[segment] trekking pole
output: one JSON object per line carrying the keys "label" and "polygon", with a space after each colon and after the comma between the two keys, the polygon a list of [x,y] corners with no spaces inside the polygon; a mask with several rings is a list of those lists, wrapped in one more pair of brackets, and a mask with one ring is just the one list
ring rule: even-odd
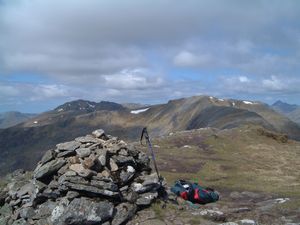
{"label": "trekking pole", "polygon": [[141,137],[140,140],[141,145],[143,145],[142,141],[144,136],[146,140],[146,142],[148,145],[148,149],[151,155],[155,169],[159,180],[159,182],[161,182],[161,178],[158,171],[158,167],[157,166],[155,157],[154,152],[152,148],[152,146],[148,132],[146,127],[144,127],[142,131]]}

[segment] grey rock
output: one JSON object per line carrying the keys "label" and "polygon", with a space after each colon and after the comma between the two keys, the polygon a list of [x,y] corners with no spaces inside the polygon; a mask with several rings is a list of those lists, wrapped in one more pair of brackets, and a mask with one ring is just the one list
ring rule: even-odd
{"label": "grey rock", "polygon": [[136,202],[137,205],[140,206],[147,206],[151,204],[158,196],[158,193],[156,192],[153,193],[149,192],[147,193],[141,194],[138,198]]}
{"label": "grey rock", "polygon": [[[51,214],[50,221],[54,223],[55,224],[61,224],[62,218],[69,204],[70,203],[68,199],[64,198],[59,202],[59,204],[52,210]],[[75,213],[77,213],[76,211]]]}
{"label": "grey rock", "polygon": [[33,219],[39,219],[46,218],[50,216],[51,216],[51,214],[53,210],[56,206],[55,202],[51,201],[47,201],[38,206],[36,210],[36,213],[33,217]]}
{"label": "grey rock", "polygon": [[66,173],[66,172],[69,168],[69,164],[66,164],[60,168],[57,173],[59,174],[57,175],[61,175]]}
{"label": "grey rock", "polygon": [[11,200],[9,204],[11,206],[16,206],[20,204],[21,203],[21,199],[17,199],[15,200]]}
{"label": "grey rock", "polygon": [[94,224],[103,223],[111,219],[113,215],[114,208],[113,204],[107,201],[96,202],[90,199],[86,198],[77,198],[72,201],[67,208],[64,213],[60,220],[67,224]]}
{"label": "grey rock", "polygon": [[122,203],[115,207],[115,213],[114,217],[112,221],[112,225],[119,225],[123,224],[133,217],[135,214],[137,210],[137,207],[133,204],[126,203]]}
{"label": "grey rock", "polygon": [[50,150],[46,151],[46,152],[42,158],[40,162],[42,165],[48,162],[54,158],[55,156],[55,152],[53,150]]}
{"label": "grey rock", "polygon": [[60,178],[59,176],[58,182],[61,186],[62,185],[67,181],[72,183],[85,184],[89,184],[89,181],[83,178],[84,177],[74,176],[61,176]]}
{"label": "grey rock", "polygon": [[105,165],[106,167],[107,157],[107,151],[105,150],[103,150],[99,152],[100,154],[99,158],[98,156],[98,161],[100,164],[100,165],[104,167]]}
{"label": "grey rock", "polygon": [[138,159],[136,161],[140,168],[144,170],[148,170],[150,169],[149,164],[150,164],[150,160],[148,156],[144,153],[140,152],[138,155]]}
{"label": "grey rock", "polygon": [[20,188],[20,189],[17,193],[17,197],[20,198],[23,196],[28,194],[31,195],[34,193],[35,189],[34,185],[32,184],[34,183],[28,183],[26,184]]}
{"label": "grey rock", "polygon": [[135,163],[135,161],[133,157],[131,156],[115,155],[112,157],[118,166],[129,165],[134,165]]}
{"label": "grey rock", "polygon": [[0,207],[4,205],[5,204],[5,200],[8,196],[8,195],[7,191],[0,191]]}
{"label": "grey rock", "polygon": [[21,208],[20,213],[20,217],[25,219],[32,218],[35,216],[35,212],[33,208],[31,207],[24,207],[26,208]]}
{"label": "grey rock", "polygon": [[78,148],[80,149],[76,149],[76,152],[79,157],[83,158],[89,156],[91,154],[91,150],[88,148]]}
{"label": "grey rock", "polygon": [[34,179],[33,182],[33,184],[35,188],[35,193],[39,193],[46,189],[47,185],[42,182],[38,180]]}
{"label": "grey rock", "polygon": [[61,195],[60,191],[57,189],[53,189],[55,190],[48,188],[46,188],[42,194],[43,196],[49,199],[56,199],[60,197]]}
{"label": "grey rock", "polygon": [[91,180],[90,184],[92,184],[90,185],[98,188],[103,189],[104,189],[116,192],[118,192],[118,187],[115,183],[111,182],[108,182],[96,180]]}
{"label": "grey rock", "polygon": [[67,199],[71,200],[81,195],[77,192],[75,191],[68,191],[67,195],[66,196]]}
{"label": "grey rock", "polygon": [[134,177],[135,173],[130,172],[123,170],[122,170],[120,174],[120,178],[122,182],[122,184],[126,184]]}
{"label": "grey rock", "polygon": [[22,219],[17,220],[12,223],[12,225],[30,225],[25,219],[21,218]]}
{"label": "grey rock", "polygon": [[161,185],[159,181],[156,173],[153,173],[149,175],[145,175],[141,177],[138,178],[141,179],[142,182],[133,182],[131,186],[132,190],[136,192],[137,193],[143,193],[151,191],[155,191],[159,189],[161,186]]}
{"label": "grey rock", "polygon": [[57,155],[58,158],[61,158],[68,157],[76,155],[76,152],[71,150],[66,150],[68,151],[59,152]]}
{"label": "grey rock", "polygon": [[127,149],[124,149],[124,148],[120,150],[118,154],[124,156],[128,156],[129,155]]}
{"label": "grey rock", "polygon": [[69,182],[65,182],[65,185],[69,188],[73,190],[82,191],[86,193],[89,193],[102,196],[106,196],[114,198],[119,197],[119,193],[108,190],[101,189],[93,186],[81,184],[76,184]]}
{"label": "grey rock", "polygon": [[71,141],[69,142],[61,143],[57,145],[56,146],[58,151],[74,151],[78,148],[80,147],[80,143],[79,143],[75,141]]}
{"label": "grey rock", "polygon": [[98,129],[92,132],[92,134],[97,138],[102,138],[100,137],[105,136],[105,133],[103,129]]}
{"label": "grey rock", "polygon": [[76,176],[76,172],[74,171],[69,170],[67,171],[66,171],[64,175],[67,176]]}
{"label": "grey rock", "polygon": [[58,160],[53,160],[45,164],[40,167],[36,168],[38,169],[34,171],[34,176],[36,179],[40,179],[53,174],[57,172],[66,162],[64,159],[56,159]]}
{"label": "grey rock", "polygon": [[53,180],[48,184],[48,188],[55,189],[57,189],[59,185],[58,181],[54,180]]}
{"label": "grey rock", "polygon": [[1,215],[0,216],[0,224],[3,225],[8,225],[9,224],[9,220],[10,218],[9,217],[5,217]]}
{"label": "grey rock", "polygon": [[94,136],[88,135],[84,137],[79,137],[75,139],[77,142],[84,143],[98,143],[102,142],[98,139],[93,137]]}

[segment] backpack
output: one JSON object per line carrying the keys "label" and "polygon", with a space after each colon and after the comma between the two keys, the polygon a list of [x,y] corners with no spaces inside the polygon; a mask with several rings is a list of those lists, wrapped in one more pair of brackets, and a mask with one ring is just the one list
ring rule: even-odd
{"label": "backpack", "polygon": [[171,191],[185,200],[187,200],[193,203],[204,204],[215,202],[219,200],[219,194],[211,188],[205,188],[201,186],[197,183],[193,183],[183,180],[177,180],[173,186],[171,187]]}

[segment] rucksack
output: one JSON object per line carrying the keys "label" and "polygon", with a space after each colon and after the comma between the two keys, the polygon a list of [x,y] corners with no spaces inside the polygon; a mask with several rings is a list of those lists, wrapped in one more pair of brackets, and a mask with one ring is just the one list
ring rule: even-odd
{"label": "rucksack", "polygon": [[171,187],[171,191],[185,200],[187,200],[193,203],[205,204],[218,201],[219,199],[219,194],[211,188],[205,188],[201,186],[197,183],[193,183],[183,180],[177,180],[173,186]]}

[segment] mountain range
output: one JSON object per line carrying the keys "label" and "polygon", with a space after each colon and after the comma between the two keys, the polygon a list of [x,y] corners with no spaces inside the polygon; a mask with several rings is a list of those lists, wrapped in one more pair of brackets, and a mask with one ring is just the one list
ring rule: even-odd
{"label": "mountain range", "polygon": [[300,107],[299,105],[291,104],[286,103],[279,100],[272,105],[272,107],[273,109],[280,113],[281,113],[286,116],[293,121],[299,124],[300,124]]}
{"label": "mountain range", "polygon": [[0,113],[0,129],[3,129],[14,126],[27,120],[37,115],[35,114],[23,113],[14,111],[10,111],[8,112]]}
{"label": "mountain range", "polygon": [[224,130],[243,126],[260,127],[275,132],[284,133],[291,139],[300,140],[300,126],[283,115],[277,112],[271,107],[264,103],[231,99],[222,99],[209,96],[194,96],[194,97],[171,100],[165,104],[154,105],[148,106],[129,108],[120,104],[111,102],[96,102],[81,100],[72,101],[57,107],[53,110],[40,114],[32,118],[21,124],[6,129],[0,130],[0,170],[2,175],[18,168],[32,169],[45,152],[45,151],[54,147],[58,143],[71,140],[78,136],[81,136],[101,127],[108,133],[126,140],[137,141],[143,127],[147,126],[150,132],[153,137],[163,136],[176,131],[190,130],[207,127],[212,127]]}

